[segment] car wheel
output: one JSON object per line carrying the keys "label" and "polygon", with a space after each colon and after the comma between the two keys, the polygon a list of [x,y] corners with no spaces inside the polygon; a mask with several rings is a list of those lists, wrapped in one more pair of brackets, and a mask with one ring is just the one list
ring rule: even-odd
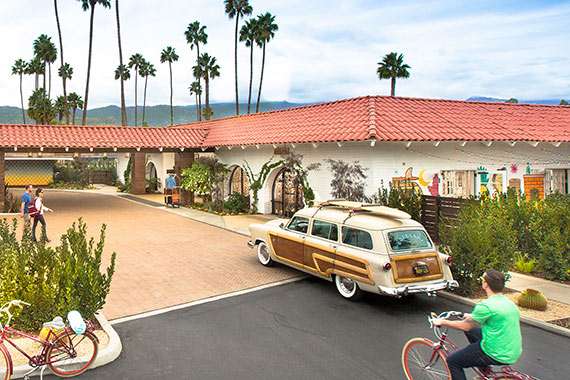
{"label": "car wheel", "polygon": [[343,276],[337,275],[335,277],[335,284],[338,291],[343,297],[347,299],[352,301],[356,301],[362,298],[363,294],[357,283],[353,280]]}
{"label": "car wheel", "polygon": [[262,242],[258,244],[258,258],[261,264],[265,266],[270,267],[274,265],[274,262],[271,257],[268,245],[264,242]]}

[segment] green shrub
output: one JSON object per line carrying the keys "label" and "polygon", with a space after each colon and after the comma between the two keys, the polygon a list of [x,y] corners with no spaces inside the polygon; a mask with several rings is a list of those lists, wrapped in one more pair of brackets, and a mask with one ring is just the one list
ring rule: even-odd
{"label": "green shrub", "polygon": [[67,162],[63,164],[57,163],[54,164],[53,171],[54,187],[68,187],[85,188],[89,185],[88,162],[87,160],[77,158],[70,162]]}
{"label": "green shrub", "polygon": [[564,195],[557,193],[547,196],[543,202],[537,203],[536,217],[532,224],[532,229],[538,245],[540,252],[537,259],[536,266],[548,280],[565,280],[569,278],[568,273],[570,269],[570,195]]}
{"label": "green shrub", "polygon": [[247,211],[247,201],[246,197],[242,194],[235,191],[224,204],[226,210],[232,213],[239,213]]}
{"label": "green shrub", "polygon": [[378,190],[378,202],[379,204],[394,208],[407,212],[416,221],[421,222],[421,213],[423,202],[423,197],[421,193],[417,191],[410,185],[405,182],[400,186],[393,186],[391,182],[389,190],[382,185]]}
{"label": "green shrub", "polygon": [[525,195],[518,192],[514,188],[510,188],[505,196],[504,209],[508,217],[511,222],[517,238],[517,250],[521,252],[532,259],[536,259],[540,254],[540,248],[532,227],[537,215],[537,204],[541,202],[537,196],[533,196],[528,199]]}
{"label": "green shrub", "polygon": [[37,245],[28,238],[29,230],[25,232],[21,242],[16,239],[16,219],[10,227],[4,218],[0,223],[0,296],[0,304],[15,299],[19,299],[32,304],[14,315],[12,326],[28,331],[36,331],[41,328],[41,324],[59,315],[64,317],[71,310],[77,310],[86,318],[93,318],[95,312],[101,309],[105,303],[114,272],[116,253],[111,254],[110,264],[104,274],[100,272],[105,236],[105,224],[101,230],[100,238],[97,244],[93,238],[87,240],[87,227],[80,218],[61,238],[60,245],[54,249],[45,245],[45,235]]}
{"label": "green shrub", "polygon": [[21,199],[17,196],[14,195],[12,191],[8,189],[8,185],[6,182],[4,190],[4,207],[3,212],[6,213],[19,213],[21,210]]}
{"label": "green shrub", "polygon": [[455,280],[459,282],[458,292],[462,294],[473,294],[479,287],[477,279],[490,267],[505,273],[513,268],[517,241],[515,232],[512,227],[512,223],[503,211],[505,198],[501,197],[490,198],[486,196],[478,200],[473,200],[462,207],[457,222],[440,223],[440,249],[453,257],[454,261],[451,268]]}
{"label": "green shrub", "polygon": [[518,271],[525,273],[530,273],[534,272],[535,268],[535,263],[536,259],[529,259],[527,255],[523,255],[522,253],[518,252],[515,264]]}

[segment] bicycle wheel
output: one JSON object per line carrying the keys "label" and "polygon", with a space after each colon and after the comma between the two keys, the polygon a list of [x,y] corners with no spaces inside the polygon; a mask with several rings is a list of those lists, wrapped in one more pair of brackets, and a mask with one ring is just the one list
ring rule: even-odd
{"label": "bicycle wheel", "polygon": [[49,368],[56,376],[63,377],[72,377],[80,374],[87,370],[93,364],[98,353],[98,341],[96,337],[89,332],[79,335],[72,331],[66,331],[56,338],[53,346],[48,350],[46,355]]}
{"label": "bicycle wheel", "polygon": [[8,353],[6,348],[2,345],[0,347],[0,380],[9,380],[10,378],[10,365],[11,361]]}
{"label": "bicycle wheel", "polygon": [[443,353],[439,350],[433,348],[434,343],[427,339],[421,338],[414,338],[407,342],[402,353],[402,362],[403,368],[408,380],[415,380],[428,379],[437,380],[435,379],[447,380],[452,379]]}

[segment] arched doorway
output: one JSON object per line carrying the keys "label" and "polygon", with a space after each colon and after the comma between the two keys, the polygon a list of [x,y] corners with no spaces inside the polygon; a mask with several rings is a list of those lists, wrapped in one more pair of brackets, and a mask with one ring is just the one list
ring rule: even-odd
{"label": "arched doorway", "polygon": [[272,213],[275,214],[289,217],[304,206],[303,201],[303,195],[302,188],[296,176],[294,171],[288,168],[283,168],[277,175],[273,183],[272,192]]}
{"label": "arched doorway", "polygon": [[230,189],[229,193],[230,195],[236,192],[243,195],[247,201],[247,205],[249,208],[250,198],[250,186],[249,181],[245,172],[240,166],[236,166],[231,173],[229,185]]}
{"label": "arched doorway", "polygon": [[153,162],[149,161],[147,165],[146,166],[146,192],[154,192],[158,191],[158,184],[157,171],[155,166]]}

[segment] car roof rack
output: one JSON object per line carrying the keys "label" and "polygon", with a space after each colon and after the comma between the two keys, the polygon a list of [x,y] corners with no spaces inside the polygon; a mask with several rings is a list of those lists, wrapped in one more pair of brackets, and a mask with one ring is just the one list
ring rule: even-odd
{"label": "car roof rack", "polygon": [[359,202],[344,200],[338,200],[330,200],[321,202],[316,206],[320,209],[324,207],[328,207],[332,206],[346,209],[350,211],[351,215],[356,212],[362,211],[367,212],[381,216],[394,218],[401,219],[411,219],[411,215],[401,210],[382,205],[368,204]]}

